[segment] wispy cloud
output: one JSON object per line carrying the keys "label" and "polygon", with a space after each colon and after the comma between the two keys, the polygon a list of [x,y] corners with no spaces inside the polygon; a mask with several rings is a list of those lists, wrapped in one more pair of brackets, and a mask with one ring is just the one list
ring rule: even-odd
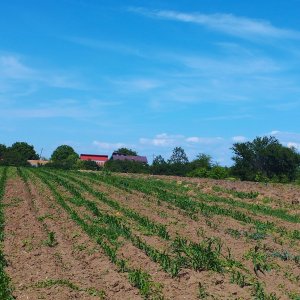
{"label": "wispy cloud", "polygon": [[2,54],[0,57],[0,85],[4,85],[8,91],[15,90],[18,84],[26,83],[28,85],[36,85],[52,87],[57,88],[68,89],[83,90],[87,89],[82,80],[74,76],[73,72],[69,72],[60,70],[54,70],[40,69],[30,66],[26,63],[25,63],[23,58],[17,55],[13,54]]}
{"label": "wispy cloud", "polygon": [[161,133],[163,134],[158,134],[153,138],[140,138],[139,142],[144,145],[148,145],[160,147],[168,147],[181,145],[184,146],[199,144],[216,144],[224,140],[220,137],[187,137],[183,135],[172,135],[165,133]]}
{"label": "wispy cloud", "polygon": [[232,141],[236,143],[244,142],[248,140],[247,139],[245,136],[234,136],[233,138],[232,136]]}
{"label": "wispy cloud", "polygon": [[93,141],[93,145],[97,147],[97,149],[98,147],[100,151],[102,149],[109,150],[115,150],[122,147],[126,147],[128,146],[124,143],[114,143],[98,141]]}
{"label": "wispy cloud", "polygon": [[162,81],[156,79],[140,78],[133,78],[133,79],[113,80],[112,79],[111,83],[119,87],[122,91],[123,92],[136,92],[153,90],[154,89],[161,86],[163,84]]}
{"label": "wispy cloud", "polygon": [[69,42],[93,49],[104,50],[112,51],[117,52],[122,54],[131,55],[142,57],[146,57],[145,56],[144,52],[137,48],[120,43],[116,42],[105,41],[92,38],[82,37],[78,37],[74,36],[72,37],[63,37],[63,39]]}
{"label": "wispy cloud", "polygon": [[282,143],[288,147],[293,147],[297,149],[298,150],[300,150],[300,133],[283,131],[278,130],[274,130],[270,132],[267,134],[274,136]]}
{"label": "wispy cloud", "polygon": [[264,20],[251,19],[249,18],[236,16],[232,14],[217,13],[215,14],[190,13],[168,10],[150,10],[142,8],[129,8],[130,11],[144,15],[148,17],[154,17],[162,19],[171,20],[182,22],[198,24],[209,29],[221,32],[242,38],[249,38],[264,37],[277,38],[300,39],[300,33],[292,30],[280,28],[273,25],[268,21]]}

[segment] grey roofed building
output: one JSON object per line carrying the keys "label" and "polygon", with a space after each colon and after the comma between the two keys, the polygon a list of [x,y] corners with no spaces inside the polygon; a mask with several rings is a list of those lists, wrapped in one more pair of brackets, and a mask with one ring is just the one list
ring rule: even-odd
{"label": "grey roofed building", "polygon": [[113,153],[111,159],[114,160],[120,160],[124,161],[125,160],[134,161],[142,163],[148,163],[147,158],[146,156],[134,156],[124,155],[116,153]]}

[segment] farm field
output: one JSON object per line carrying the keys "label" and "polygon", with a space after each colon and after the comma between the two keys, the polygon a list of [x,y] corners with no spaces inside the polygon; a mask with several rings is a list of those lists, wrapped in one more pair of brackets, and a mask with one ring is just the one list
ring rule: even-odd
{"label": "farm field", "polygon": [[280,299],[300,300],[300,187],[289,185],[264,184],[203,179],[90,172],[52,170],[44,168],[24,168],[0,167],[0,299],[82,299]]}

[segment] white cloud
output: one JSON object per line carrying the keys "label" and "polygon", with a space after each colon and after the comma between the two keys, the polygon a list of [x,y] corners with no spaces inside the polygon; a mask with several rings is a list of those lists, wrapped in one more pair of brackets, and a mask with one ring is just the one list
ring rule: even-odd
{"label": "white cloud", "polygon": [[235,142],[239,143],[240,142],[244,142],[248,139],[246,137],[242,136],[234,136],[233,138],[232,136],[232,141]]}
{"label": "white cloud", "polygon": [[290,132],[275,130],[274,130],[267,134],[269,134],[275,136],[279,141],[281,143],[284,145],[285,145],[290,148],[293,147],[297,149],[298,150],[300,150],[300,133]]}
{"label": "white cloud", "polygon": [[287,147],[292,148],[296,148],[294,149],[300,150],[300,143],[290,142],[288,142],[287,145]]}
{"label": "white cloud", "polygon": [[164,133],[156,135],[154,138],[140,138],[139,142],[143,145],[149,145],[162,147],[179,146],[177,145],[187,146],[190,144],[215,144],[220,142],[224,139],[220,137],[186,137],[183,135],[171,135]]}
{"label": "white cloud", "polygon": [[189,137],[184,140],[189,143],[208,144],[214,144],[219,142],[223,140],[223,138],[219,137]]}
{"label": "white cloud", "polygon": [[115,150],[122,147],[126,147],[126,144],[122,143],[113,143],[97,141],[93,141],[93,145],[94,145],[101,149],[111,150]]}
{"label": "white cloud", "polygon": [[173,146],[177,143],[183,140],[183,136],[179,135],[169,135],[165,133],[164,133],[156,135],[154,138],[151,139],[147,138],[140,138],[139,142],[141,143],[139,144],[148,145],[159,146],[164,147]]}
{"label": "white cloud", "polygon": [[154,17],[182,22],[198,24],[212,30],[219,31],[224,33],[242,38],[270,37],[273,38],[286,38],[299,39],[300,35],[299,32],[280,28],[273,25],[270,22],[263,20],[252,19],[244,17],[235,16],[231,14],[226,14],[218,13],[214,14],[186,13],[177,11],[165,10],[148,10],[141,8],[131,8],[128,10],[150,17]]}

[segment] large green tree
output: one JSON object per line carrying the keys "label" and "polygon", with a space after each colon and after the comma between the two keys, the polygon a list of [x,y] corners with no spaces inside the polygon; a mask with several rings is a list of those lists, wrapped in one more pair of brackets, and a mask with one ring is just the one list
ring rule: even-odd
{"label": "large green tree", "polygon": [[186,154],[183,148],[181,147],[175,147],[173,150],[173,152],[169,160],[167,161],[171,164],[186,164],[188,163],[188,159]]}
{"label": "large green tree", "polygon": [[117,149],[119,150],[113,151],[121,155],[136,156],[138,155],[137,152],[133,150],[128,148],[123,147],[121,148]]}
{"label": "large green tree", "polygon": [[74,168],[78,159],[79,159],[79,156],[70,145],[62,145],[58,147],[57,147],[52,154],[51,157],[52,164],[48,165],[51,166],[60,168],[66,168],[66,169],[70,168]]}
{"label": "large green tree", "polygon": [[36,152],[35,151],[33,146],[25,142],[15,142],[15,143],[11,145],[12,146],[6,148],[6,146],[4,145],[0,145],[0,152],[1,164],[5,165],[16,166],[24,166],[28,165],[28,160],[32,160],[37,159],[39,158]]}
{"label": "large green tree", "polygon": [[11,151],[15,153],[19,153],[22,157],[23,159],[28,160],[32,160],[39,159],[39,157],[35,150],[34,151],[34,147],[25,142],[15,142],[12,146],[8,148],[8,151]]}
{"label": "large green tree", "polygon": [[232,169],[234,174],[238,176],[243,180],[255,180],[261,178],[275,179],[280,181],[287,180],[294,180],[300,163],[300,156],[295,149],[286,147],[279,143],[279,141],[274,137],[257,137],[251,142],[235,143],[232,148],[234,153],[233,160],[235,163]]}

